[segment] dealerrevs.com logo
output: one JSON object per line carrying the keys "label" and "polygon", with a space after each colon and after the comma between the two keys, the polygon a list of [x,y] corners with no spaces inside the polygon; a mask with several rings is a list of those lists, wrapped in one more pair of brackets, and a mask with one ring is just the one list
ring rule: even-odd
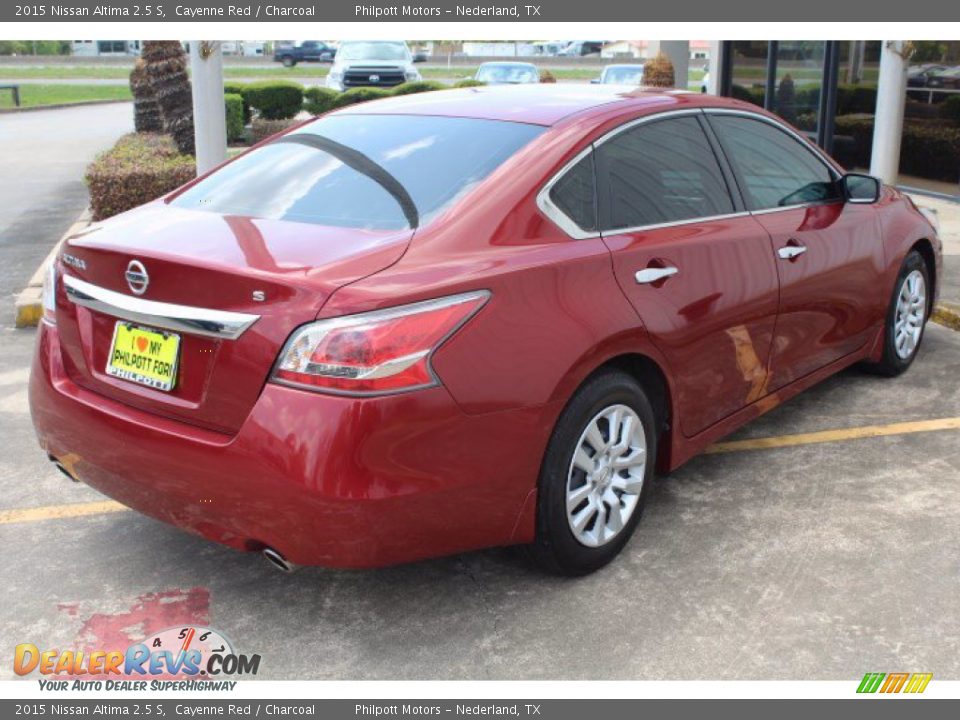
{"label": "dealerrevs.com logo", "polygon": [[[124,649],[114,648],[75,650],[41,649],[33,643],[18,644],[15,649],[14,672],[22,677],[37,672],[49,679],[40,681],[45,689],[78,689],[143,690],[150,679],[150,689],[190,689],[164,681],[197,680],[198,689],[218,689],[216,679],[233,676],[252,676],[258,673],[261,658],[259,654],[237,654],[227,639],[218,631],[205,627],[189,626],[167,629]],[[53,680],[50,676],[63,676],[74,678],[73,682]],[[222,689],[231,689],[235,682],[227,682]]]}

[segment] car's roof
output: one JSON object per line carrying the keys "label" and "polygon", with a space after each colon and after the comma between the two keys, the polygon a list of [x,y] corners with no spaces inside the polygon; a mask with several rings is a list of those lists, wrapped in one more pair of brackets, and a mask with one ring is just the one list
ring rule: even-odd
{"label": "car's roof", "polygon": [[604,66],[604,69],[617,68],[642,68],[645,66],[641,63],[615,63]]}
{"label": "car's roof", "polygon": [[686,106],[729,105],[731,101],[701,94],[669,89],[589,84],[527,84],[523,85],[495,85],[406,95],[350,106],[338,112],[353,114],[398,114],[461,117],[519,122],[550,126],[569,116],[593,109],[608,108],[617,103],[648,107],[652,111],[682,105]]}

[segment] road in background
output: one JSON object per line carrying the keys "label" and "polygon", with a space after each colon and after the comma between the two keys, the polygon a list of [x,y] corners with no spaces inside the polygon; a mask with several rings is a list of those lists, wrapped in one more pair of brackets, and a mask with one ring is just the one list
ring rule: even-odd
{"label": "road in background", "polygon": [[[0,256],[0,327],[9,328],[12,324],[14,307],[13,296],[21,290],[56,241],[88,204],[88,195],[83,179],[84,170],[99,152],[110,147],[120,135],[133,131],[133,112],[131,102],[71,108],[0,114],[0,155],[3,171],[0,175]],[[6,347],[0,345],[0,373]]]}

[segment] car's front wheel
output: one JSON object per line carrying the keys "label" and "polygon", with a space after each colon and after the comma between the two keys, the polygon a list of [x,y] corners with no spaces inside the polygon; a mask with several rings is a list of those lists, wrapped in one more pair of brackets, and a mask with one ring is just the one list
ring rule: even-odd
{"label": "car's front wheel", "polygon": [[901,374],[913,363],[920,346],[929,310],[930,296],[929,267],[921,254],[914,249],[906,257],[897,276],[886,319],[883,354],[881,362],[869,365],[868,369],[881,375],[894,376]]}
{"label": "car's front wheel", "polygon": [[636,528],[652,479],[658,439],[653,408],[642,386],[631,376],[621,371],[609,370],[592,377],[577,392],[559,418],[548,446],[539,481],[536,539],[530,549],[535,562],[546,571],[567,575],[584,575],[610,562],[623,548]]}

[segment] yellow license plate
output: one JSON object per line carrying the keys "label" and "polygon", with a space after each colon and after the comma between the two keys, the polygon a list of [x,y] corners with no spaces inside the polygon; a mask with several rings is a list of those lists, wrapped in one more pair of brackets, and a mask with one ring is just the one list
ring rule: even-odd
{"label": "yellow license plate", "polygon": [[106,370],[108,375],[141,384],[158,390],[169,391],[175,387],[179,352],[180,338],[178,334],[144,328],[122,321],[116,323]]}

